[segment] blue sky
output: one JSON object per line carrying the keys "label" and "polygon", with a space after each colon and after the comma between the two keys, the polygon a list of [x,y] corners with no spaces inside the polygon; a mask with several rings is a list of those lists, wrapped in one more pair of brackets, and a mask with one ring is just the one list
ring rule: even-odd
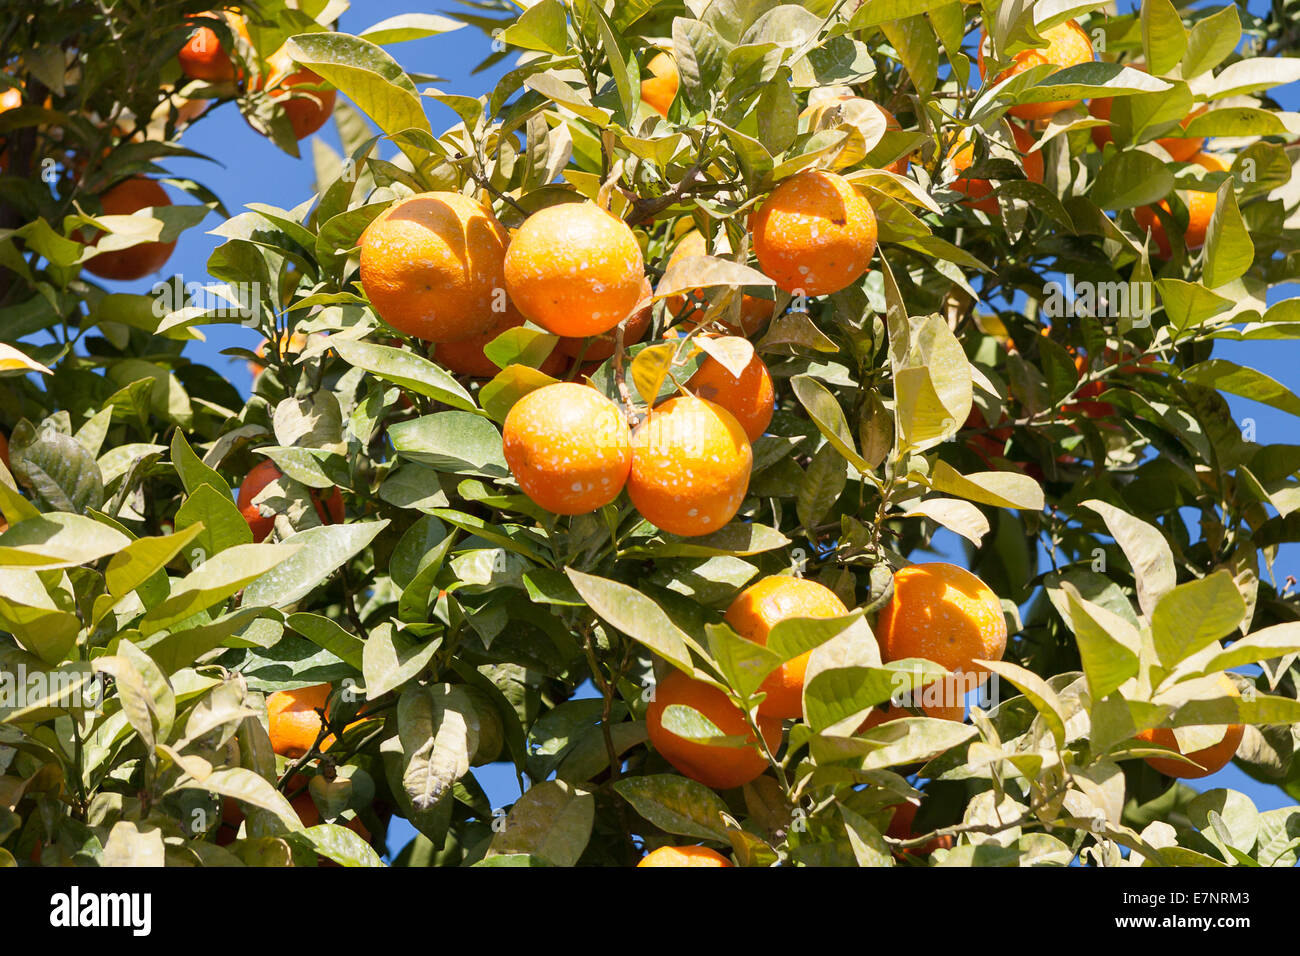
{"label": "blue sky", "polygon": [[[200,180],[219,196],[233,215],[250,203],[260,202],[291,208],[310,196],[312,189],[311,161],[286,156],[247,125],[234,106],[228,104],[206,116],[185,135],[185,146],[217,159],[216,163],[181,158],[166,164],[172,175]],[[508,61],[474,76],[470,71],[488,54],[488,41],[481,32],[468,28],[454,33],[390,47],[389,51],[407,70],[436,74],[447,80],[437,86],[446,92],[479,95],[490,89],[509,67]],[[1215,355],[1257,368],[1300,393],[1300,372],[1292,342],[1221,343]],[[188,354],[221,370],[246,394],[251,381],[245,362],[217,354],[223,349],[238,346],[253,349],[261,339],[253,330],[230,325],[205,327],[206,342],[190,344]],[[1254,418],[1259,443],[1296,442],[1297,419],[1256,403],[1228,397],[1236,419]],[[205,261],[221,240],[196,228],[184,234],[167,268],[181,274],[186,281],[208,282]],[[1262,810],[1293,803],[1277,788],[1260,786],[1233,766],[1196,784],[1200,790],[1224,785],[1247,792]],[[342,17],[341,29],[356,34],[374,23],[419,7],[408,0],[367,0]],[[519,795],[513,767],[501,764],[477,769],[475,773],[495,807],[508,804]],[[1286,545],[1276,566],[1278,580],[1290,573],[1300,576],[1300,546]],[[437,130],[456,122],[451,113],[430,99],[426,107]],[[395,823],[390,833],[390,847],[401,847],[414,833],[408,825]],[[1300,109],[1300,92],[1292,84],[1281,96],[1286,109]],[[153,278],[133,283],[108,283],[124,291],[148,291]],[[1296,286],[1273,290],[1269,303],[1296,294]],[[937,545],[946,556],[960,554],[959,549],[941,537]],[[331,123],[320,134],[337,149],[338,139]],[[213,213],[204,225],[210,229],[220,224],[220,217]]]}

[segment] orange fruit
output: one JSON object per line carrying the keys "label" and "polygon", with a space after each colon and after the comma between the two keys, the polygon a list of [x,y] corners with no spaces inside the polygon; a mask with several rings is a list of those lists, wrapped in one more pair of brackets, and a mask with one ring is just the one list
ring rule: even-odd
{"label": "orange fruit", "polygon": [[567,382],[548,385],[528,393],[512,405],[504,423],[503,444],[506,463],[525,494],[544,509],[557,514],[581,514],[591,512],[615,500],[626,483],[632,463],[628,422],[616,404],[589,386]]}
{"label": "orange fruit", "polygon": [[[253,533],[255,542],[260,542],[270,535],[274,527],[274,515],[264,515],[254,500],[266,486],[280,478],[283,474],[273,461],[266,459],[255,466],[240,485],[237,498],[237,505]],[[322,523],[342,523],[345,518],[344,504],[339,488],[335,488],[323,499],[320,491],[312,488],[310,496],[316,511]]]}
{"label": "orange fruit", "polygon": [[317,74],[308,68],[296,65],[284,52],[277,52],[268,59],[270,70],[268,75],[259,78],[255,87],[266,90],[270,98],[279,102],[284,110],[296,139],[300,141],[320,129],[331,116],[337,93]]}
{"label": "orange fruit", "polygon": [[[1047,47],[1023,50],[1012,57],[1012,64],[995,78],[995,83],[1043,64],[1052,64],[1058,71],[1067,67],[1092,62],[1095,56],[1090,37],[1075,20],[1068,20],[1042,32]],[[1078,104],[1079,100],[1016,104],[1007,111],[1010,115],[1027,120],[1045,119]],[[978,56],[981,77],[986,76],[984,51],[987,35],[982,33]]]}
{"label": "orange fruit", "polygon": [[[1204,244],[1210,220],[1217,206],[1217,192],[1203,191],[1188,190],[1181,194],[1188,211],[1188,224],[1184,234],[1184,245],[1189,250],[1199,250]],[[1151,205],[1135,208],[1134,215],[1138,224],[1144,231],[1149,230],[1156,245],[1160,257],[1167,259],[1172,256],[1172,248],[1164,225]],[[1232,166],[1217,155],[1201,152],[1192,157],[1191,161],[1210,171],[1227,172]],[[1160,208],[1169,213],[1170,207],[1167,201],[1161,201]]]}
{"label": "orange fruit", "polygon": [[[175,240],[168,242],[145,242],[127,248],[97,253],[84,263],[84,268],[91,273],[102,278],[124,281],[138,279],[158,271],[165,265],[176,245]],[[104,215],[130,215],[144,208],[170,206],[171,201],[159,183],[148,178],[136,176],[119,182],[99,197]],[[100,233],[89,244],[97,246]]]}
{"label": "orange fruit", "polygon": [[[212,83],[229,82],[236,78],[236,67],[229,54],[224,48],[216,31],[208,27],[197,27],[177,56],[180,66],[187,77]],[[240,35],[245,42],[250,42],[244,18],[236,14],[226,12],[222,14],[231,29]],[[219,14],[208,12],[198,16],[215,19]]]}
{"label": "orange fruit", "polygon": [[[712,788],[725,789],[741,786],[761,775],[769,765],[757,742],[743,712],[723,691],[673,669],[657,685],[646,715],[647,732],[652,746],[679,772]],[[724,735],[744,737],[749,743],[738,748],[684,738],[664,728],[662,723],[664,712],[671,705],[687,706],[702,714]],[[782,727],[780,719],[758,714],[757,724],[769,749],[774,753],[781,743]]]}
{"label": "orange fruit", "polygon": [[505,283],[510,299],[523,314],[553,334],[565,337],[588,337],[607,332],[634,311],[641,302],[645,275],[644,260],[635,236],[624,222],[591,201],[550,206],[530,215],[513,235],[505,259]]}
{"label": "orange fruit", "polygon": [[[741,637],[764,646],[772,629],[778,622],[792,618],[828,618],[847,614],[848,610],[833,591],[811,580],[773,574],[764,578],[742,591],[733,601],[726,612],[725,619]],[[759,714],[780,718],[798,718],[803,716],[802,692],[809,655],[809,651],[786,662],[767,676],[760,688],[768,695],[759,707]]]}
{"label": "orange fruit", "polygon": [[[1205,138],[1166,137],[1157,139],[1156,143],[1166,151],[1174,162],[1187,162],[1200,151],[1205,142]],[[1106,97],[1092,99],[1089,104],[1089,111],[1092,116],[1109,120],[1114,99]],[[1110,126],[1096,126],[1091,128],[1092,139],[1098,150],[1102,150],[1113,139]],[[1179,124],[1185,129],[1194,118],[1206,111],[1207,106],[1201,105],[1186,116]]]}
{"label": "orange fruit", "polygon": [[730,412],[741,425],[751,442],[756,441],[766,430],[772,419],[775,404],[773,383],[767,366],[756,352],[737,379],[728,369],[712,357],[706,357],[687,384],[687,388],[694,394],[718,405]]}
{"label": "orange fruit", "polygon": [[[999,210],[998,198],[993,195],[993,185],[986,179],[956,178],[950,183],[952,189],[965,193],[969,198],[963,204],[995,216]],[[1009,123],[1026,178],[1031,181],[1042,183],[1044,176],[1044,165],[1041,151],[1030,152],[1035,143],[1033,136],[1018,124]],[[974,143],[960,141],[949,156],[954,175],[970,167],[974,159]]]}
{"label": "orange fruit", "polygon": [[716,404],[690,395],[671,398],[652,410],[648,416],[632,433],[632,463],[627,485],[629,496],[641,515],[658,529],[682,536],[699,536],[719,530],[735,515],[743,501],[752,469],[752,448],[743,428],[731,413]]}
{"label": "orange fruit", "polygon": [[786,292],[814,296],[834,293],[849,286],[864,274],[875,251],[877,236],[876,218],[869,202],[855,191],[848,181],[838,174],[823,170],[805,170],[781,182],[758,210],[752,224],[755,251],[761,270]]}
{"label": "orange fruit", "polygon": [[[492,313],[496,321],[481,333],[453,342],[438,343],[435,348],[434,357],[439,364],[456,374],[482,378],[493,378],[502,370],[485,355],[484,348],[500,335],[512,328],[522,326],[526,320],[516,309],[509,305],[504,313]],[[541,363],[539,370],[553,377],[562,377],[568,364],[558,345]]]}
{"label": "orange fruit", "polygon": [[[317,711],[325,709],[332,691],[331,685],[325,683],[271,693],[267,699],[269,734],[274,752],[292,759],[300,758],[313,747],[322,728],[322,719]],[[322,742],[321,750],[327,749],[335,741],[331,735]]]}
{"label": "orange fruit", "polygon": [[647,64],[646,68],[651,76],[642,80],[640,88],[642,100],[663,117],[667,117],[669,108],[679,89],[680,77],[674,58],[666,52],[658,52]]}
{"label": "orange fruit", "polygon": [[[582,356],[584,361],[602,361],[613,356],[616,342],[616,326],[608,331],[589,338],[580,337],[562,338],[555,351],[574,358]],[[641,292],[641,300],[645,304],[627,318],[624,333],[624,347],[640,342],[648,330],[652,320],[652,306],[651,299],[653,292],[649,279],[644,277]]]}
{"label": "orange fruit", "polygon": [[883,660],[887,662],[908,658],[921,658],[941,665],[950,671],[983,676],[987,671],[975,660],[1000,660],[1005,650],[1007,627],[998,596],[970,571],[950,563],[935,562],[912,565],[895,572],[893,597],[879,614],[876,632]]}
{"label": "orange fruit", "polygon": [[[1244,727],[1240,724],[1232,724],[1227,726],[1222,740],[1210,746],[1184,755],[1201,766],[1198,767],[1171,758],[1147,757],[1146,762],[1155,769],[1166,776],[1182,779],[1199,779],[1210,775],[1225,767],[1235,754],[1243,739]],[[1182,753],[1172,728],[1153,728],[1136,734],[1137,739],[1167,747]],[[1234,697],[1240,696],[1235,683],[1225,674],[1220,674],[1218,682],[1225,692]]]}
{"label": "orange fruit", "polygon": [[508,238],[504,228],[489,209],[469,197],[453,192],[428,192],[395,203],[367,226],[360,239],[361,286],[378,315],[390,326],[415,337],[439,344],[481,336],[501,313],[493,310],[505,286],[504,265]]}
{"label": "orange fruit", "polygon": [[690,845],[677,847],[665,846],[650,852],[638,863],[636,867],[733,867],[732,863],[720,853],[708,847]]}
{"label": "orange fruit", "polygon": [[[725,321],[719,322],[730,334],[748,336],[759,330],[771,317],[775,304],[772,300],[741,293],[739,327]],[[681,238],[667,262],[667,269],[682,259],[708,254],[707,244],[703,235],[697,230],[692,230]],[[673,295],[666,298],[669,321],[680,314],[687,304],[687,295]],[[681,323],[697,324],[704,321],[707,310],[701,306],[681,315]],[[695,289],[691,295],[692,300],[703,301],[704,289]]]}

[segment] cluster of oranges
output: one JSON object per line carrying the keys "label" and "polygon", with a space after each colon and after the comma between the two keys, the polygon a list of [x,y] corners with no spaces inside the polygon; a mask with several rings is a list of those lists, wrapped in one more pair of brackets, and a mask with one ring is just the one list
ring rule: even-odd
{"label": "cluster of oranges", "polygon": [[[295,64],[283,49],[268,58],[268,71],[258,74],[249,86],[252,90],[263,91],[282,107],[296,139],[301,140],[320,129],[331,115],[337,92],[312,71]],[[246,79],[215,30],[207,26],[196,26],[177,56],[180,67],[186,78],[212,84],[243,84]],[[126,248],[99,252],[86,261],[85,270],[101,278],[123,281],[139,279],[162,269],[175,247],[175,240],[138,243]],[[158,182],[139,175],[118,182],[100,196],[104,215],[130,215],[145,209],[171,205],[171,201]],[[251,43],[244,17],[234,12],[210,13],[196,15],[201,18],[222,19],[232,34],[245,44]],[[190,120],[201,114],[208,104],[202,100],[184,100],[180,106],[182,120]],[[89,240],[92,245],[98,245],[99,235]],[[17,93],[12,87],[5,96]]]}
{"label": "cluster of oranges", "polygon": [[[1049,64],[1060,69],[1094,61],[1094,54],[1089,35],[1073,20],[1068,20],[1042,32],[1046,47],[1021,51],[1013,57],[1011,65],[994,78],[998,82],[1038,66]],[[1189,216],[1182,232],[1184,246],[1193,252],[1204,245],[1210,219],[1218,205],[1215,191],[1187,190],[1179,194]],[[1203,152],[1204,137],[1169,136],[1155,140],[1174,162],[1195,164],[1211,172],[1227,172],[1231,167],[1222,157]],[[1157,207],[1145,206],[1133,211],[1138,226],[1150,235],[1160,258],[1169,259],[1172,255],[1172,245],[1166,227],[1166,222],[1173,222],[1173,211],[1166,200]],[[1034,138],[1023,126],[1012,123],[1011,127],[1027,179],[1042,183],[1043,169],[1041,154],[1033,150]],[[1060,111],[1079,106],[1080,100],[1018,104],[1008,109],[1009,115],[1033,124],[1042,124]],[[1112,141],[1110,121],[1114,103],[1112,98],[1096,98],[1089,102],[1089,114],[1108,123],[1092,127],[1091,135],[1098,150],[1104,150]],[[992,213],[997,212],[997,202],[987,182],[982,180],[961,180],[953,186],[968,193],[970,206]],[[951,163],[957,172],[971,165],[971,147],[967,144],[951,156]],[[1202,105],[1191,112],[1180,124],[1184,129],[1207,108]],[[985,43],[981,42],[979,53],[980,71],[985,74]]]}
{"label": "cluster of oranges", "polygon": [[[782,744],[783,721],[803,717],[803,691],[810,652],[781,664],[766,677],[759,689],[764,695],[750,722],[746,714],[721,688],[672,669],[657,684],[645,717],[649,739],[656,751],[679,772],[712,788],[726,789],[744,785],[762,774]],[[946,667],[957,679],[950,685],[968,691],[987,677],[982,661],[1002,659],[1008,635],[1000,600],[978,577],[963,568],[941,562],[904,567],[894,577],[894,594],[877,619],[876,635],[883,662],[920,658]],[[834,591],[814,581],[774,574],[755,582],[736,596],[723,617],[742,638],[765,646],[775,626],[784,620],[836,618],[850,613]],[[682,737],[664,725],[664,714],[671,706],[684,706],[699,712],[725,736],[748,741],[744,747]],[[701,852],[702,848],[664,847],[648,855],[640,866],[695,866],[730,865],[712,851]],[[922,706],[927,716],[963,721],[964,701],[958,696],[937,707]],[[860,731],[910,714],[903,706],[872,710]],[[900,805],[890,835],[907,840],[915,805]]]}
{"label": "cluster of oranges", "polygon": [[[614,352],[616,327],[622,324],[624,343],[637,341],[649,329],[651,292],[640,245],[630,226],[594,202],[565,203],[534,212],[511,235],[486,206],[457,192],[434,192],[416,195],[390,206],[367,227],[360,240],[361,284],[374,309],[394,329],[435,344],[435,358],[461,374],[490,375],[497,371],[483,350],[498,335],[529,320],[560,340],[541,370],[558,374],[566,357],[607,358]],[[772,378],[763,360],[754,354],[737,376],[716,358],[706,358],[679,395],[657,405],[634,430],[629,427],[626,411],[585,383],[559,382],[533,390],[513,405],[504,426],[505,458],[522,489],[539,505],[557,514],[583,514],[613,501],[624,489],[643,516],[661,529],[687,537],[716,531],[737,513],[746,491],[753,458],[751,443],[765,432],[776,406]],[[862,275],[875,248],[875,220],[870,206],[836,173],[803,172],[782,184],[759,210],[754,225],[758,258],[778,285],[817,294],[840,289]],[[741,301],[741,328],[727,331],[751,332],[770,316],[772,301],[746,296]],[[687,233],[672,254],[678,258],[702,253],[706,245],[700,233]],[[684,296],[670,296],[682,312],[702,319],[699,308]]]}

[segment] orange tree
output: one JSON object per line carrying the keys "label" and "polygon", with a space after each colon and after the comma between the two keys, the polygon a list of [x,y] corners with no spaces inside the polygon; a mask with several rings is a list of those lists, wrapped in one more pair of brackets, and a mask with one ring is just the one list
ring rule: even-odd
{"label": "orange tree", "polygon": [[[1277,380],[1213,354],[1219,340],[1295,339],[1295,300],[1266,304],[1267,290],[1295,278],[1294,122],[1269,92],[1300,77],[1286,3],[1262,20],[1229,6],[1189,12],[1152,0],[1134,14],[1101,13],[1102,5],[880,0],[802,3],[474,3],[465,15],[515,66],[479,98],[430,90],[386,48],[464,25],[415,13],[350,36],[335,29],[339,5],[263,2],[211,17],[181,4],[34,4],[5,23],[2,209],[0,547],[0,862],[370,865],[395,814],[420,832],[397,862],[419,865],[629,865],[660,848],[647,865],[1295,864],[1300,808],[1259,812],[1243,793],[1183,785],[1229,763],[1300,798],[1297,597],[1274,569],[1280,546],[1297,540],[1297,446],[1265,443],[1231,417],[1223,392],[1300,415],[1300,399]],[[186,128],[213,107],[234,108],[290,153],[332,110],[344,153],[315,144],[316,195],[271,198],[221,224],[203,305],[162,284],[150,295],[109,293],[95,277],[148,274],[181,232],[221,204],[196,182],[168,180],[196,202],[165,205],[136,180],[161,177]],[[206,323],[255,325],[270,344],[238,355],[261,369],[247,402],[214,369],[180,355]],[[510,807],[492,807],[473,768],[497,760],[514,765],[523,793]],[[964,539],[966,569],[920,558],[942,528]]]}

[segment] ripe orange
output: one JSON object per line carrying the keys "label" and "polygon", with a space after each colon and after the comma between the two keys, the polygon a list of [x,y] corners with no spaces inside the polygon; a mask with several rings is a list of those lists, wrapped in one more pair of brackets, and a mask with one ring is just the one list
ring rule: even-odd
{"label": "ripe orange", "polygon": [[761,206],[752,222],[755,252],[761,269],[785,292],[814,296],[834,293],[849,286],[866,272],[878,241],[876,218],[869,202],[855,191],[848,181],[838,174],[823,170],[805,170],[781,182]]}
{"label": "ripe orange", "polygon": [[[1217,193],[1212,191],[1199,191],[1189,190],[1181,193],[1188,212],[1188,225],[1184,233],[1184,244],[1188,250],[1199,250],[1204,244],[1210,220],[1217,206]],[[1164,226],[1152,206],[1144,206],[1134,209],[1134,215],[1138,225],[1145,231],[1149,229],[1161,258],[1168,259],[1172,254],[1172,247]],[[1192,157],[1191,161],[1210,171],[1226,172],[1232,167],[1225,160],[1214,154],[1200,152]],[[1167,201],[1162,201],[1159,206],[1167,212],[1171,210]]]}
{"label": "ripe orange", "polygon": [[296,139],[300,141],[320,129],[331,116],[338,92],[310,69],[297,65],[282,51],[269,57],[270,70],[268,75],[258,78],[257,89],[265,88],[269,97],[281,103]]}
{"label": "ripe orange", "polygon": [[[158,271],[165,265],[176,245],[175,240],[168,242],[145,242],[127,248],[97,253],[84,263],[84,268],[91,273],[102,278],[124,281],[138,279]],[[171,206],[171,201],[159,183],[148,178],[136,176],[119,182],[99,197],[104,215],[129,215],[145,208]],[[100,238],[97,234],[89,243],[96,246]]]}
{"label": "ripe orange", "polygon": [[512,406],[504,422],[503,443],[506,462],[525,494],[544,509],[557,514],[584,514],[614,501],[627,481],[632,462],[628,423],[616,404],[589,386],[567,382],[544,386],[525,395]]}
{"label": "ripe orange", "polygon": [[[1199,764],[1201,768],[1169,758],[1148,757],[1145,762],[1166,776],[1182,779],[1199,779],[1210,775],[1220,770],[1233,758],[1243,738],[1244,728],[1242,724],[1232,724],[1227,726],[1222,740],[1210,746],[1184,755]],[[1136,734],[1137,739],[1168,747],[1181,753],[1173,730],[1169,728],[1153,728]],[[1239,696],[1239,692],[1234,682],[1225,674],[1220,674],[1218,683],[1229,696]]]}
{"label": "ripe orange", "polygon": [[[580,337],[562,338],[556,347],[557,352],[575,358],[582,356],[584,361],[602,361],[614,355],[616,339],[616,327],[591,338]],[[645,304],[628,317],[625,327],[624,336],[625,347],[639,342],[648,330],[652,320],[652,304],[650,300],[653,292],[649,279],[644,278],[640,298]]]}
{"label": "ripe orange", "polygon": [[[233,81],[236,77],[236,67],[229,54],[223,47],[217,32],[208,27],[197,27],[177,56],[182,70],[188,78],[214,83]],[[231,29],[240,35],[245,42],[250,42],[244,18],[237,14],[225,12],[222,15]],[[219,14],[208,12],[198,16],[215,19]]]}
{"label": "ripe orange", "polygon": [[941,665],[950,671],[983,676],[988,671],[975,660],[1000,660],[1005,650],[1007,630],[1000,602],[996,594],[969,570],[948,563],[934,562],[913,565],[899,570],[894,576],[894,595],[879,615],[876,630],[883,661],[887,662],[907,658],[922,658]]}
{"label": "ripe orange", "polygon": [[732,863],[720,853],[708,847],[690,845],[677,847],[665,846],[650,852],[638,863],[636,867],[733,867]]}
{"label": "ripe orange", "polygon": [[[254,500],[265,487],[283,475],[272,460],[266,459],[255,466],[240,485],[237,500],[237,505],[253,533],[255,542],[262,542],[274,529],[274,515],[264,515]],[[319,491],[312,489],[310,496],[316,511],[322,523],[342,523],[345,518],[344,504],[339,488],[334,488],[323,500]]]}
{"label": "ripe orange", "polygon": [[[1200,151],[1205,142],[1205,138],[1166,137],[1157,139],[1156,143],[1166,151],[1174,162],[1187,162]],[[1114,99],[1106,97],[1090,100],[1089,111],[1092,116],[1109,120]],[[1111,142],[1113,137],[1109,126],[1096,126],[1091,128],[1092,139],[1098,150],[1104,149],[1105,145]],[[1194,118],[1206,111],[1207,106],[1201,105],[1186,116],[1179,124],[1185,129]]]}
{"label": "ripe orange", "polygon": [[722,364],[711,357],[706,357],[687,384],[687,388],[694,394],[718,405],[730,412],[741,425],[751,442],[755,441],[766,431],[774,412],[774,388],[768,368],[756,352],[737,379]]}
{"label": "ripe orange", "polygon": [[[673,669],[657,685],[646,715],[647,732],[652,745],[679,772],[712,788],[725,789],[741,786],[761,775],[769,764],[759,747],[744,714],[722,690]],[[745,737],[749,742],[747,746],[733,747],[704,743],[681,737],[662,727],[663,713],[671,705],[683,705],[696,710],[710,721],[723,735]],[[780,719],[758,714],[757,724],[769,749],[774,753],[781,743],[782,727]]]}
{"label": "ripe orange", "polygon": [[[317,711],[325,709],[332,691],[332,686],[327,683],[271,693],[267,699],[269,734],[274,752],[294,760],[307,753],[315,743],[322,727],[322,719]],[[322,742],[321,750],[327,749],[335,741],[331,735]]]}
{"label": "ripe orange", "polygon": [[[952,189],[965,193],[970,197],[963,204],[995,216],[999,210],[998,198],[993,195],[993,185],[986,179],[957,178],[950,184]],[[1042,183],[1044,176],[1044,165],[1041,151],[1030,152],[1035,143],[1034,136],[1017,124],[1009,123],[1026,178],[1031,181]],[[969,142],[959,142],[949,157],[954,175],[968,169],[974,160],[974,144]]]}
{"label": "ripe orange", "polygon": [[[481,333],[459,341],[438,343],[435,348],[434,358],[441,365],[456,374],[482,378],[493,378],[502,370],[484,354],[484,348],[500,335],[512,328],[522,326],[526,320],[513,306],[507,305],[507,311],[493,314],[496,321]],[[558,345],[541,364],[539,370],[553,377],[563,376],[568,364]]]}
{"label": "ripe orange", "polygon": [[[848,610],[833,591],[811,580],[778,575],[763,578],[743,591],[733,601],[725,615],[725,619],[741,637],[764,646],[772,629],[778,622],[791,618],[828,618],[847,614]],[[767,695],[759,708],[760,714],[778,718],[798,718],[803,716],[802,692],[809,655],[809,651],[783,664],[765,678],[761,688]]]}
{"label": "ripe orange", "polygon": [[493,310],[505,287],[504,266],[508,236],[490,209],[470,198],[454,192],[429,192],[397,202],[369,224],[360,238],[361,286],[378,315],[392,327],[412,336],[436,343],[453,342],[484,334],[500,313]]}
{"label": "ripe orange", "polygon": [[[748,336],[759,330],[771,317],[774,307],[774,301],[741,293],[739,327],[725,321],[719,322],[730,334]],[[692,230],[682,237],[667,262],[668,269],[682,259],[709,254],[705,238],[698,230]],[[666,298],[669,320],[681,313],[687,304],[687,295],[673,295]],[[680,316],[682,323],[698,324],[704,320],[707,310],[702,306]],[[691,295],[692,300],[703,301],[704,289],[695,289]]]}
{"label": "ripe orange", "polygon": [[635,236],[624,222],[591,201],[550,206],[530,215],[513,235],[504,261],[505,281],[510,299],[524,315],[554,334],[566,337],[588,337],[611,330],[640,304],[645,275],[644,260]]}
{"label": "ripe orange", "polygon": [[656,407],[632,433],[632,463],[627,485],[630,499],[644,518],[662,530],[682,536],[696,536],[718,531],[736,514],[745,497],[752,466],[752,449],[742,426],[729,412],[714,403],[691,396],[677,396]]}
{"label": "ripe orange", "polygon": [[679,89],[680,77],[674,58],[666,52],[658,52],[647,64],[646,68],[650,76],[640,82],[641,99],[663,117],[667,117],[669,108]]}
{"label": "ripe orange", "polygon": [[[1033,48],[1021,51],[1014,56],[1012,64],[995,78],[995,83],[1043,64],[1052,64],[1058,71],[1067,67],[1092,62],[1095,56],[1090,37],[1075,20],[1069,20],[1041,32],[1047,48]],[[1078,104],[1079,100],[1019,104],[1008,109],[1010,115],[1027,120],[1045,119]],[[986,76],[984,47],[987,35],[982,33],[978,57],[981,76]]]}

